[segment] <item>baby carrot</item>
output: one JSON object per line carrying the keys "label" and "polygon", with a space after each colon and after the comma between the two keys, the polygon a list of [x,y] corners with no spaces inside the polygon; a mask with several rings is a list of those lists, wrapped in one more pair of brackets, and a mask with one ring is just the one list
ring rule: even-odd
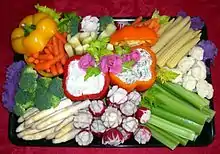
{"label": "baby carrot", "polygon": [[37,60],[36,58],[34,61],[35,64],[38,64],[39,62],[38,58]]}
{"label": "baby carrot", "polygon": [[34,57],[28,57],[27,62],[29,63],[33,63],[35,59]]}
{"label": "baby carrot", "polygon": [[143,18],[142,17],[142,16],[138,17],[132,24],[133,25],[135,25],[141,22]]}
{"label": "baby carrot", "polygon": [[39,54],[40,53],[35,53],[31,56],[33,56],[33,58],[38,58]]}
{"label": "baby carrot", "polygon": [[50,54],[50,52],[48,48],[45,48],[44,51],[46,54]]}
{"label": "baby carrot", "polygon": [[39,55],[38,59],[41,60],[52,60],[54,58],[52,54],[41,54],[43,55]]}
{"label": "baby carrot", "polygon": [[50,73],[52,71],[50,69],[46,69],[46,72]]}
{"label": "baby carrot", "polygon": [[55,65],[52,65],[50,69],[52,74],[55,76],[56,75],[58,75],[58,73]]}
{"label": "baby carrot", "polygon": [[39,63],[43,63],[44,61],[45,60],[40,60]]}
{"label": "baby carrot", "polygon": [[55,32],[55,37],[60,40],[61,40],[63,44],[67,43],[67,42],[64,36],[58,32],[56,34]]}
{"label": "baby carrot", "polygon": [[57,70],[58,74],[62,74],[64,72],[62,64],[59,62],[57,62],[56,65]]}
{"label": "baby carrot", "polygon": [[67,37],[67,33],[65,32],[64,31],[63,35],[66,40]]}
{"label": "baby carrot", "polygon": [[52,46],[53,49],[52,50],[55,56],[57,56],[59,53],[58,42],[60,41],[55,37],[52,38],[53,44],[53,48]]}
{"label": "baby carrot", "polygon": [[63,54],[64,53],[60,54],[59,55],[54,57],[54,59],[46,61],[42,63],[40,63],[35,66],[36,70],[45,70],[49,68],[53,65],[57,63],[57,62],[61,60],[61,58],[65,55]]}
{"label": "baby carrot", "polygon": [[66,62],[68,58],[67,54],[64,54],[66,55],[62,57],[61,60],[61,64],[64,65],[65,65]]}

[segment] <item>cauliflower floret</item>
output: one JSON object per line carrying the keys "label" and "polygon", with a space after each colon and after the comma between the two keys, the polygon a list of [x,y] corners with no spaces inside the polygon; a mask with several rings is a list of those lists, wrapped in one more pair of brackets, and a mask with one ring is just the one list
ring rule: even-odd
{"label": "cauliflower floret", "polygon": [[214,93],[213,86],[205,80],[199,80],[196,86],[196,90],[199,96],[203,97],[203,98],[207,97],[205,98],[210,99],[213,97],[213,91]]}
{"label": "cauliflower floret", "polygon": [[196,64],[192,65],[194,66],[189,70],[189,74],[190,72],[192,76],[197,80],[202,80],[206,79],[206,67],[203,61],[197,61]]}
{"label": "cauliflower floret", "polygon": [[194,47],[190,50],[189,55],[193,58],[197,60],[202,60],[203,58],[204,52],[203,48],[199,47],[200,46],[196,46]]}
{"label": "cauliflower floret", "polygon": [[179,61],[181,62],[179,62],[177,67],[178,69],[179,70],[183,73],[185,73],[194,65],[195,61],[195,59],[191,57],[184,57],[184,58]]}
{"label": "cauliflower floret", "polygon": [[195,89],[197,81],[196,80],[193,76],[189,75],[185,75],[183,78],[183,81],[182,86],[186,89],[192,91]]}
{"label": "cauliflower floret", "polygon": [[85,17],[84,17],[81,23],[81,31],[88,32],[98,32],[100,26],[99,19],[97,17],[87,16]]}

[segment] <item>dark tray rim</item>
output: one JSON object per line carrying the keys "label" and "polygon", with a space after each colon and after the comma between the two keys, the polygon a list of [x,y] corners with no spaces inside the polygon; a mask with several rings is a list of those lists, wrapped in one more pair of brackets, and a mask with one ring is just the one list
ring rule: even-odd
{"label": "dark tray rim", "polygon": [[[38,147],[59,147],[72,148],[70,147],[84,148],[86,148],[82,146],[78,146],[76,142],[72,140],[71,140],[67,142],[59,144],[54,144],[50,141],[43,140],[33,141],[25,141],[17,137],[15,131],[17,124],[17,117],[15,114],[11,113],[9,114],[8,133],[8,137],[12,144],[25,147],[27,146]],[[213,142],[215,138],[215,116],[212,121],[210,123],[206,123],[201,134],[196,141],[197,142],[193,142],[189,141],[188,143],[185,147],[202,147],[207,146]],[[94,143],[88,146],[85,147],[88,148],[138,148],[136,147],[141,148],[165,147],[163,144],[157,141],[153,138],[151,139],[156,143],[151,144],[151,141],[146,144],[143,145],[139,144],[133,140],[134,141],[130,141],[136,143],[134,144],[127,144],[126,145],[127,141],[123,144],[116,147]],[[208,129],[210,134],[207,136],[210,137],[204,141],[206,142],[201,142],[197,143],[198,140],[203,140],[199,138],[203,133],[206,127],[210,128]],[[131,22],[135,20],[135,17],[125,17],[127,18],[119,17],[113,17],[115,21],[124,21]],[[204,26],[202,30],[202,34],[201,38],[205,40],[207,40],[208,39],[206,26]],[[21,58],[21,56],[15,55],[14,57],[14,61],[16,61]],[[212,81],[211,74],[208,74],[208,80],[211,84]],[[210,102],[210,105],[213,110],[214,108],[213,98]],[[148,19],[148,16],[144,18]],[[177,146],[179,147],[183,147],[184,146]]]}

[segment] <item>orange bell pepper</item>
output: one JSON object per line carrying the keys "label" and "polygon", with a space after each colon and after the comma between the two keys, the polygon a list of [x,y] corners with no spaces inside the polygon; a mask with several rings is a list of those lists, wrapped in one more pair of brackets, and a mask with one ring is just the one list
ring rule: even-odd
{"label": "orange bell pepper", "polygon": [[133,47],[132,50],[136,49],[140,49],[140,48],[145,50],[150,54],[152,59],[152,63],[150,67],[150,71],[152,75],[151,79],[147,81],[137,81],[131,84],[128,84],[124,82],[114,74],[113,73],[109,73],[110,78],[113,85],[117,85],[122,88],[128,91],[129,92],[134,91],[132,90],[136,89],[136,91],[141,92],[146,90],[151,87],[154,83],[156,79],[156,56],[154,52],[148,47],[144,45],[140,45],[140,46]]}
{"label": "orange bell pepper", "polygon": [[135,46],[143,44],[147,44],[148,46],[152,46],[157,42],[158,38],[158,37],[155,31],[152,29],[146,26],[141,27],[137,27],[132,25],[128,25],[130,26],[126,26],[112,34],[110,38],[110,43],[112,43],[114,45],[122,45],[126,44],[130,46]]}

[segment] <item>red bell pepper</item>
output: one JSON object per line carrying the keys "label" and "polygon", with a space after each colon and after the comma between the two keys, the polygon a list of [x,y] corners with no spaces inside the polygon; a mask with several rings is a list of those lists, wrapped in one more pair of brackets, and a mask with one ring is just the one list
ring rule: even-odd
{"label": "red bell pepper", "polygon": [[105,81],[103,89],[99,93],[95,94],[91,94],[79,96],[74,96],[68,92],[66,85],[66,82],[69,74],[68,69],[70,62],[74,60],[78,60],[82,57],[80,56],[74,56],[70,58],[69,58],[64,66],[64,73],[63,86],[64,92],[66,96],[67,97],[73,101],[80,101],[88,99],[93,100],[98,99],[102,99],[107,95],[110,83],[110,78],[108,74],[104,74],[105,78]]}

